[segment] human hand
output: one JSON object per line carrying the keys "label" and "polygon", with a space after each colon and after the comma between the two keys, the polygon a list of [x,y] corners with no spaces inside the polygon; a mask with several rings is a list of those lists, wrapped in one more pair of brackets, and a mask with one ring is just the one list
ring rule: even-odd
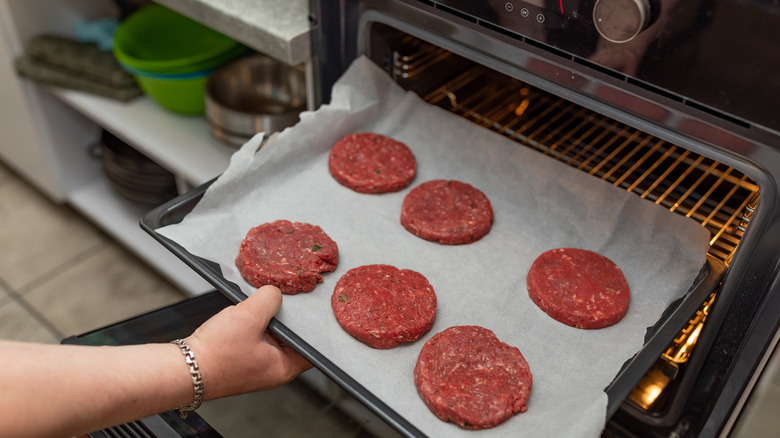
{"label": "human hand", "polygon": [[269,321],[278,311],[282,303],[282,295],[279,289],[273,286],[263,286],[241,303],[224,309],[201,325],[187,340],[199,364],[204,384],[204,398],[208,400],[233,395],[276,388],[292,380],[301,373],[311,368],[311,365],[292,348],[277,341],[275,337],[266,331]]}

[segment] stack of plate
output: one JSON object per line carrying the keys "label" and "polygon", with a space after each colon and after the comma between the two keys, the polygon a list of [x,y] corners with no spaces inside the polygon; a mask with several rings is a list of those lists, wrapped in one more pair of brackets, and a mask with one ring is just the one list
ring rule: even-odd
{"label": "stack of plate", "polygon": [[159,205],[177,196],[175,176],[164,168],[128,145],[107,131],[102,131],[100,155],[102,159],[104,171],[114,189],[123,197],[136,202],[152,205]]}

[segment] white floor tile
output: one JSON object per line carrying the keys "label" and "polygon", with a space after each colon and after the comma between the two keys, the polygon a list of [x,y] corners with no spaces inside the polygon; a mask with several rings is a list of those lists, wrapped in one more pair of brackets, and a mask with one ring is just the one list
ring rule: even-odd
{"label": "white floor tile", "polygon": [[84,333],[185,299],[185,295],[125,250],[114,243],[109,243],[67,270],[51,278],[23,294],[24,298],[66,336]]}
{"label": "white floor tile", "polygon": [[18,290],[34,280],[56,269],[79,254],[106,240],[105,236],[69,207],[55,204],[15,176],[1,180],[0,186],[0,240],[0,277],[13,288]]}
{"label": "white floor tile", "polygon": [[0,305],[0,339],[29,342],[58,343],[62,340],[59,339],[29,313],[25,308],[15,301],[10,300]]}
{"label": "white floor tile", "polygon": [[2,285],[0,285],[0,306],[1,306],[11,301],[11,297],[8,292],[4,289]]}

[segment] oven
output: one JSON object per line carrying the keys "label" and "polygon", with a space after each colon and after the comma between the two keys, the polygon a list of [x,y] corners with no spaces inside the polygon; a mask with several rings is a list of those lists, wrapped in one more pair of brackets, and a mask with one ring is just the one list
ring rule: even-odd
{"label": "oven", "polygon": [[561,162],[680,215],[693,219],[710,232],[708,255],[716,280],[685,309],[684,322],[660,335],[664,346],[653,359],[628,366],[625,390],[611,392],[604,436],[666,436],[683,437],[728,435],[777,342],[780,317],[780,194],[780,75],[780,4],[762,0],[439,0],[311,0],[311,12],[314,70],[318,103],[328,103],[333,85],[357,57],[368,56],[400,85],[428,102],[547,157]]}

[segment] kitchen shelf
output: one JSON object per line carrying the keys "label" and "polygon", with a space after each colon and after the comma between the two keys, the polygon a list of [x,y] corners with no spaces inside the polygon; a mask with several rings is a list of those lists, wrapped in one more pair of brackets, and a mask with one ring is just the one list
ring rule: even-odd
{"label": "kitchen shelf", "polygon": [[[188,187],[196,187],[220,175],[228,166],[230,157],[234,150],[216,141],[211,135],[209,126],[204,117],[179,115],[166,110],[145,96],[125,103],[87,93],[53,87],[48,87],[49,91],[69,106],[112,133],[177,176],[182,193]],[[212,286],[180,260],[160,245],[140,228],[139,220],[151,207],[124,199],[115,191],[106,178],[97,178],[89,183],[75,189],[65,197],[75,208],[157,270],[186,294],[194,296],[213,290]]]}
{"label": "kitchen shelf", "polygon": [[67,104],[83,114],[191,185],[198,186],[221,174],[228,166],[230,157],[234,151],[213,138],[208,124],[203,116],[190,116],[180,115],[166,110],[150,99],[144,96],[125,103],[87,93],[53,87],[48,89]]}
{"label": "kitchen shelf", "polygon": [[139,223],[140,219],[151,207],[121,198],[113,189],[107,179],[97,179],[91,184],[80,188],[68,196],[69,203],[106,232],[146,262],[159,269],[166,278],[188,295],[194,296],[215,290],[212,286],[194,271],[140,228]]}

